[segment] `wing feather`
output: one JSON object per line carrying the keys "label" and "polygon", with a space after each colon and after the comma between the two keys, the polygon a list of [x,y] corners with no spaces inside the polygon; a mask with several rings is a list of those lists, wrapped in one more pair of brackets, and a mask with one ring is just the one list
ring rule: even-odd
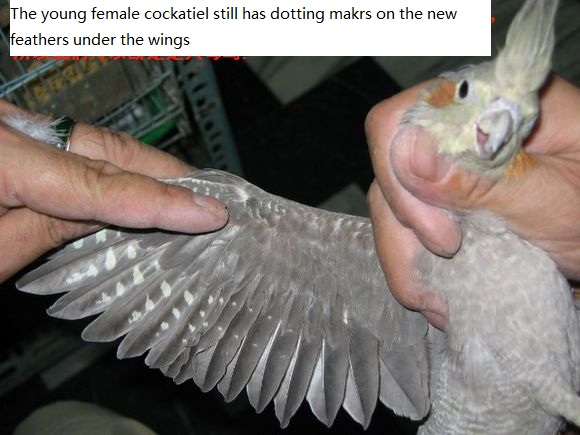
{"label": "wing feather", "polygon": [[278,328],[263,368],[261,376],[255,376],[258,386],[258,396],[255,408],[260,413],[273,399],[280,385],[296,350],[296,346],[300,336],[302,315],[306,302],[304,296],[297,293],[294,297],[286,316],[281,321],[281,327]]}
{"label": "wing feather", "polygon": [[379,398],[399,414],[421,419],[428,410],[427,323],[420,315],[401,308],[389,292],[376,257],[370,222],[366,219],[317,210],[269,194],[239,178],[221,171],[196,171],[192,176],[164,181],[217,197],[228,206],[230,221],[222,231],[199,235],[108,229],[72,243],[19,281],[18,286],[23,291],[41,294],[66,292],[49,310],[50,315],[77,319],[101,313],[84,331],[83,338],[93,341],[109,341],[124,336],[117,353],[120,358],[147,354],[145,362],[180,383],[192,378],[205,392],[216,386],[229,402],[245,388],[252,404],[259,412],[274,400],[276,416],[285,427],[306,397],[316,417],[330,426],[342,406],[366,428]]}
{"label": "wing feather", "polygon": [[372,414],[376,405],[379,389],[379,379],[378,340],[364,328],[354,325],[351,333],[349,354],[350,366],[349,374],[347,382],[344,406],[354,419],[366,428],[370,422]]}

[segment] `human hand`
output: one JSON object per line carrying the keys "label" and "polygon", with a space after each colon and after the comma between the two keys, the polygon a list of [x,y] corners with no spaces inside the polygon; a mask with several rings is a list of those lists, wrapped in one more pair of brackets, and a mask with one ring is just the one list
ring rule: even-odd
{"label": "human hand", "polygon": [[[70,152],[63,152],[20,133],[0,122],[0,237],[0,283],[20,269],[49,250],[67,241],[97,230],[108,224],[137,228],[155,227],[167,230],[194,233],[211,231],[222,227],[227,222],[227,212],[223,204],[213,198],[193,193],[185,188],[167,185],[153,178],[175,178],[189,173],[194,169],[170,155],[141,143],[127,134],[78,123],[72,132]],[[0,99],[0,116],[11,115],[22,110]]]}
{"label": "human hand", "polygon": [[461,232],[453,217],[447,210],[488,210],[503,216],[511,229],[523,238],[544,249],[556,263],[565,276],[573,280],[580,279],[580,126],[580,90],[559,77],[552,77],[541,92],[541,114],[539,125],[523,145],[535,163],[517,179],[506,177],[494,181],[462,169],[438,154],[436,146],[426,132],[416,127],[398,130],[401,116],[417,99],[425,84],[417,86],[379,104],[371,110],[366,121],[366,132],[376,178],[369,191],[369,201],[378,254],[392,293],[404,306],[421,312],[437,327],[444,329],[447,311],[446,303],[428,289],[422,288],[412,277],[413,261],[417,253],[423,246],[437,254],[450,257],[458,250],[461,242]]}

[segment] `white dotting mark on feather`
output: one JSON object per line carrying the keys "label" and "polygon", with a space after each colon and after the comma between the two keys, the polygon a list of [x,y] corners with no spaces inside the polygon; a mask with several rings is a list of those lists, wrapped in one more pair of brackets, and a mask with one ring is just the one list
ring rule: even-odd
{"label": "white dotting mark on feather", "polygon": [[189,322],[188,327],[190,332],[193,333],[194,333],[196,329],[195,325],[194,325],[190,323]]}
{"label": "white dotting mark on feather", "polygon": [[111,297],[105,292],[101,292],[101,296],[99,300],[97,300],[97,304],[102,304],[107,303],[111,301]]}
{"label": "white dotting mark on feather", "polygon": [[135,322],[139,320],[142,316],[142,314],[140,311],[136,311],[136,310],[132,312],[131,317],[129,320],[129,322],[130,324]]}
{"label": "white dotting mark on feather", "polygon": [[155,260],[154,265],[154,267],[156,271],[160,271],[161,269],[161,267],[158,260]]}
{"label": "white dotting mark on feather", "polygon": [[343,312],[343,322],[344,324],[348,324],[348,312],[349,311],[345,310]]}
{"label": "white dotting mark on feather", "polygon": [[213,296],[210,295],[208,298],[208,305],[211,305],[212,304],[214,300]]}
{"label": "white dotting mark on feather", "polygon": [[187,290],[185,290],[184,295],[184,299],[188,306],[190,306],[193,302],[193,295]]}
{"label": "white dotting mark on feather", "polygon": [[98,275],[98,270],[95,266],[91,264],[88,270],[87,271],[86,276],[93,277]]}
{"label": "white dotting mark on feather", "polygon": [[161,286],[160,286],[164,297],[168,298],[171,294],[172,289],[170,285],[164,280],[161,284]]}
{"label": "white dotting mark on feather", "polygon": [[162,322],[161,325],[161,330],[164,331],[168,330],[169,329],[169,325],[168,322]]}
{"label": "white dotting mark on feather", "polygon": [[219,326],[218,325],[217,329],[220,333],[221,332],[223,331],[223,327]]}
{"label": "white dotting mark on feather", "polygon": [[176,308],[173,308],[172,311],[173,316],[177,319],[179,319],[181,315],[180,310]]}
{"label": "white dotting mark on feather", "polygon": [[155,305],[153,301],[150,299],[148,295],[147,296],[146,302],[145,304],[145,308],[148,312],[154,309]]}
{"label": "white dotting mark on feather", "polygon": [[140,270],[138,265],[135,265],[133,269],[133,281],[135,285],[138,285],[144,282],[144,277],[141,271]]}
{"label": "white dotting mark on feather", "polygon": [[204,318],[206,313],[204,312],[206,311],[200,310],[200,315],[203,319]]}
{"label": "white dotting mark on feather", "polygon": [[238,306],[237,305],[237,302],[233,301],[231,305],[234,307]]}
{"label": "white dotting mark on feather", "polygon": [[85,274],[77,272],[76,272],[66,279],[66,283],[69,284],[75,283],[81,280],[85,275]]}
{"label": "white dotting mark on feather", "polygon": [[134,259],[136,256],[136,252],[135,248],[131,245],[129,245],[127,249],[127,257],[130,259]]}
{"label": "white dotting mark on feather", "polygon": [[182,343],[185,344],[187,344],[187,339],[182,339]]}
{"label": "white dotting mark on feather", "polygon": [[116,258],[112,248],[108,248],[106,255],[105,266],[107,270],[112,270],[116,265]]}
{"label": "white dotting mark on feather", "polygon": [[218,301],[221,306],[224,302],[224,298],[222,297],[221,296],[218,300]]}
{"label": "white dotting mark on feather", "polygon": [[81,249],[84,243],[84,239],[79,239],[81,240],[78,240],[73,243],[73,247],[76,249]]}
{"label": "white dotting mark on feather", "polygon": [[120,296],[124,294],[125,292],[125,286],[120,282],[119,281],[116,285],[116,292],[117,296]]}
{"label": "white dotting mark on feather", "polygon": [[206,328],[207,328],[209,324],[208,323],[207,321],[204,321],[202,324],[203,327]]}
{"label": "white dotting mark on feather", "polygon": [[96,234],[96,241],[97,243],[104,242],[107,240],[107,230],[103,230],[97,233]]}

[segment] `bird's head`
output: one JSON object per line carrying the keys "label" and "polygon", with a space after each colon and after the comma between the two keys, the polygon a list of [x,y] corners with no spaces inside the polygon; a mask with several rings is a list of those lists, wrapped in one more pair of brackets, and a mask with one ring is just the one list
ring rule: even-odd
{"label": "bird's head", "polygon": [[443,74],[424,91],[417,105],[405,115],[404,121],[424,127],[433,136],[441,153],[448,155],[467,168],[482,172],[491,177],[499,177],[507,171],[517,173],[532,162],[520,148],[522,143],[534,126],[539,114],[538,91],[549,74],[554,43],[554,17],[558,2],[554,0],[527,0],[514,19],[509,29],[505,47],[494,60],[475,66],[468,66],[454,72]]}

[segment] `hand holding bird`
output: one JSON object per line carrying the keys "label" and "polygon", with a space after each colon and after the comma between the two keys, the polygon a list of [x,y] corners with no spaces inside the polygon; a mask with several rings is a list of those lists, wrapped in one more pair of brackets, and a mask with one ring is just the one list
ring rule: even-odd
{"label": "hand holding bird", "polygon": [[[529,240],[546,251],[569,279],[580,280],[580,227],[569,224],[580,221],[580,179],[570,175],[580,173],[580,129],[577,120],[580,109],[580,90],[557,76],[552,76],[541,92],[541,115],[537,127],[525,143],[524,148],[536,163],[533,171],[524,171],[516,182],[509,178],[489,179],[476,172],[463,170],[459,165],[450,165],[448,159],[440,155],[433,140],[423,128],[411,133],[399,132],[400,117],[417,99],[426,84],[421,84],[376,106],[367,117],[366,128],[376,179],[368,194],[378,252],[392,292],[404,306],[423,312],[437,326],[444,328],[446,315],[446,304],[437,297],[421,288],[412,280],[412,262],[422,245],[440,255],[453,256],[459,248],[462,237],[456,222],[445,210],[451,209],[470,210],[480,209],[492,211],[504,217],[511,228],[524,239]],[[545,213],[538,213],[539,203],[549,214],[549,224]]]}

